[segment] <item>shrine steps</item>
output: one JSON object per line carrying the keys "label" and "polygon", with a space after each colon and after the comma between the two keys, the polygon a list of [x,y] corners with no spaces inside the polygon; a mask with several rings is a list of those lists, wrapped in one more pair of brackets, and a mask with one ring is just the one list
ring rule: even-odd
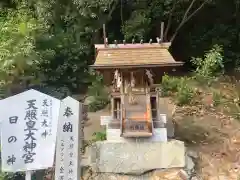
{"label": "shrine steps", "polygon": [[130,104],[129,101],[129,96],[127,95],[124,96],[124,100],[123,105],[124,103],[123,113],[121,121],[122,128],[122,132],[121,136],[124,137],[128,138],[135,137],[151,137],[152,135],[153,122],[152,121],[151,113],[150,108],[151,110],[150,103],[150,96],[146,95],[147,94],[142,95],[138,95],[134,94],[135,99],[136,97],[137,103],[135,104]]}

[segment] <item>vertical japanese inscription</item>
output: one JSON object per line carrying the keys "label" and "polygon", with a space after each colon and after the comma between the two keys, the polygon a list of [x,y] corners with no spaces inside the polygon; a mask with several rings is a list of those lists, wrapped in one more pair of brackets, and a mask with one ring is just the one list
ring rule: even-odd
{"label": "vertical japanese inscription", "polygon": [[[73,128],[73,126],[71,122],[65,122],[63,126],[63,132],[72,132]],[[69,118],[69,117],[73,115],[73,113],[70,107],[66,107],[65,111],[64,112],[63,117]]]}
{"label": "vertical japanese inscription", "polygon": [[60,169],[60,173],[59,180],[64,180],[64,167],[65,169],[64,164],[64,140],[61,140],[60,153],[60,165],[61,163]]}
{"label": "vertical japanese inscription", "polygon": [[51,130],[52,128],[52,112],[51,114],[52,108],[52,100],[50,99],[44,99],[42,103],[42,107],[41,116],[43,119],[42,123],[41,121],[41,126],[42,130],[41,135],[42,138],[46,139],[47,136],[51,136],[52,134]]}
{"label": "vertical japanese inscription", "polygon": [[[9,156],[8,156],[7,160],[7,164],[9,165],[13,165],[16,161],[16,158],[14,154],[13,154]],[[18,118],[18,116],[12,116],[10,117],[9,118],[9,123],[12,124],[17,124]],[[8,137],[8,143],[11,144],[15,143],[17,141],[17,137],[15,136],[12,136]]]}
{"label": "vertical japanese inscription", "polygon": [[47,130],[47,129],[49,125],[48,121],[49,115],[49,111],[48,106],[49,108],[48,100],[46,99],[44,99],[42,103],[42,109],[41,116],[43,117],[43,121],[41,122],[41,126],[43,130],[43,132],[41,132],[41,138],[42,136],[45,140],[48,135],[49,133]]}
{"label": "vertical japanese inscription", "polygon": [[49,135],[52,135],[52,99],[50,99],[49,102]]}
{"label": "vertical japanese inscription", "polygon": [[24,120],[26,121],[26,128],[23,130],[26,132],[24,142],[25,140],[25,144],[23,147],[24,153],[22,157],[24,159],[24,163],[26,164],[33,163],[34,161],[34,156],[36,155],[35,151],[34,151],[37,145],[36,140],[35,134],[38,129],[35,128],[36,123],[37,119],[37,115],[38,109],[36,106],[36,100],[34,99],[27,101],[28,107],[27,107],[25,112],[25,116]]}
{"label": "vertical japanese inscription", "polygon": [[[68,120],[66,120],[68,121],[63,124],[63,132],[66,133],[71,133],[69,139],[67,139],[67,142],[69,142],[68,147],[65,148],[68,148],[67,152],[68,152],[67,156],[69,157],[68,161],[67,164],[68,162],[68,167],[64,167],[67,168],[66,171],[68,175],[68,180],[72,180],[74,178],[72,178],[74,170],[73,169],[74,164],[73,163],[74,158],[73,160],[74,151],[73,153],[74,145],[74,137],[72,136],[73,128],[73,123]],[[63,117],[64,117],[68,119],[73,115],[72,109],[70,107],[66,107],[64,112]]]}
{"label": "vertical japanese inscription", "polygon": [[74,160],[73,162],[74,158],[73,157],[74,141],[74,137],[72,136],[70,136],[69,142],[70,140],[69,149],[69,156],[68,171],[68,176],[70,176],[68,180],[72,180],[71,176],[73,175],[73,169],[74,163],[73,165]]}

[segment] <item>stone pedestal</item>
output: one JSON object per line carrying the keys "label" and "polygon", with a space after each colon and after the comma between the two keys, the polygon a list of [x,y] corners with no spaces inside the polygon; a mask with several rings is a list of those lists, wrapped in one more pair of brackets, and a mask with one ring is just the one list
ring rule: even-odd
{"label": "stone pedestal", "polygon": [[121,134],[121,130],[119,129],[112,129],[108,128],[106,129],[107,137],[107,141],[112,142],[133,142],[137,141],[146,142],[167,142],[167,129],[165,128],[159,128],[153,129],[153,133],[152,137],[146,138],[124,138],[120,136]]}
{"label": "stone pedestal", "polygon": [[106,173],[97,173],[92,175],[92,179],[90,180],[114,180],[112,179],[121,180],[186,180],[188,179],[184,171],[180,168],[174,168],[170,169],[155,170],[152,172],[146,173],[142,175],[126,175],[122,174]]}
{"label": "stone pedestal", "polygon": [[[161,120],[158,122],[157,127],[153,128],[153,135],[149,138],[137,138],[138,141],[155,142],[167,142],[168,133],[168,129],[164,127],[164,123],[165,125],[167,122],[166,115],[162,114],[159,115]],[[113,128],[108,126],[109,123],[111,122],[112,118],[111,116],[101,116],[101,125],[105,125],[106,126],[107,140],[107,141],[116,142],[131,142],[136,141],[136,138],[125,138],[121,137],[121,129],[119,128]]]}
{"label": "stone pedestal", "polygon": [[174,140],[170,140],[172,141],[159,143],[160,142],[111,142],[107,141],[97,142],[92,146],[91,151],[91,163],[94,168],[94,172],[107,173],[112,173],[135,174],[142,174],[145,172],[155,169],[183,167],[185,166],[185,150],[184,143],[180,141]]}

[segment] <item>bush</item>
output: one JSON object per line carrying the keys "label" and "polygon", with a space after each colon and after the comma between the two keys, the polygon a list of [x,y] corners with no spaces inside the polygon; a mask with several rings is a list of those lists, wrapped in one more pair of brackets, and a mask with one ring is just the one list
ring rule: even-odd
{"label": "bush", "polygon": [[89,113],[90,112],[95,112],[99,110],[104,109],[109,102],[110,102],[108,97],[103,97],[99,96],[97,97],[93,97],[95,98],[94,101],[91,102],[88,106]]}
{"label": "bush", "polygon": [[97,141],[102,141],[106,140],[106,131],[102,131],[104,132],[95,132],[93,133],[94,139],[92,140],[96,142]]}
{"label": "bush", "polygon": [[214,91],[213,92],[212,96],[213,94],[213,105],[216,106],[217,106],[223,102],[223,98],[222,100],[223,96],[221,93]]}
{"label": "bush", "polygon": [[108,93],[105,86],[103,84],[103,77],[93,72],[92,73],[92,84],[88,89],[88,96],[92,96],[93,98],[93,99],[88,105],[88,110],[91,112],[95,112],[102,109],[110,102]]}
{"label": "bush", "polygon": [[171,77],[166,74],[162,77],[161,91],[162,89],[162,96],[167,96],[171,93],[169,92],[176,92],[178,87],[179,82],[179,78],[173,77]]}
{"label": "bush", "polygon": [[0,176],[0,180],[24,180],[25,178],[25,177],[24,173],[18,172],[16,173],[1,173]]}
{"label": "bush", "polygon": [[194,92],[193,88],[189,86],[186,79],[181,77],[180,82],[177,87],[177,92],[175,96],[176,103],[179,105],[189,104],[192,100],[194,96]]}
{"label": "bush", "polygon": [[194,96],[194,91],[192,87],[188,85],[189,79],[185,77],[179,78],[175,77],[171,77],[165,74],[162,78],[162,85],[161,83],[162,96],[167,96],[171,94],[169,93],[175,93],[175,99],[177,104],[180,105],[189,104]]}
{"label": "bush", "polygon": [[232,114],[232,115],[235,119],[240,120],[240,106],[237,104],[233,113]]}
{"label": "bush", "polygon": [[211,50],[204,55],[204,58],[192,58],[191,61],[196,67],[195,73],[196,75],[196,80],[200,81],[201,83],[205,83],[205,82],[209,83],[218,75],[222,73],[224,69],[222,52],[223,50],[220,46],[216,45],[211,49]]}

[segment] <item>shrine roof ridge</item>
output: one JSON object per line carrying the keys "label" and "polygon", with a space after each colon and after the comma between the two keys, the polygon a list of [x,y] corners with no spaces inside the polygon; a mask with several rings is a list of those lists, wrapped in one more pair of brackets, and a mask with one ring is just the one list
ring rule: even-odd
{"label": "shrine roof ridge", "polygon": [[171,45],[171,43],[169,42],[163,42],[161,43],[130,43],[126,44],[128,43],[119,44],[115,43],[116,44],[95,44],[95,48],[98,50],[102,50],[105,49],[103,50],[112,49],[122,49],[126,48],[129,49],[148,48],[159,48],[168,49]]}

